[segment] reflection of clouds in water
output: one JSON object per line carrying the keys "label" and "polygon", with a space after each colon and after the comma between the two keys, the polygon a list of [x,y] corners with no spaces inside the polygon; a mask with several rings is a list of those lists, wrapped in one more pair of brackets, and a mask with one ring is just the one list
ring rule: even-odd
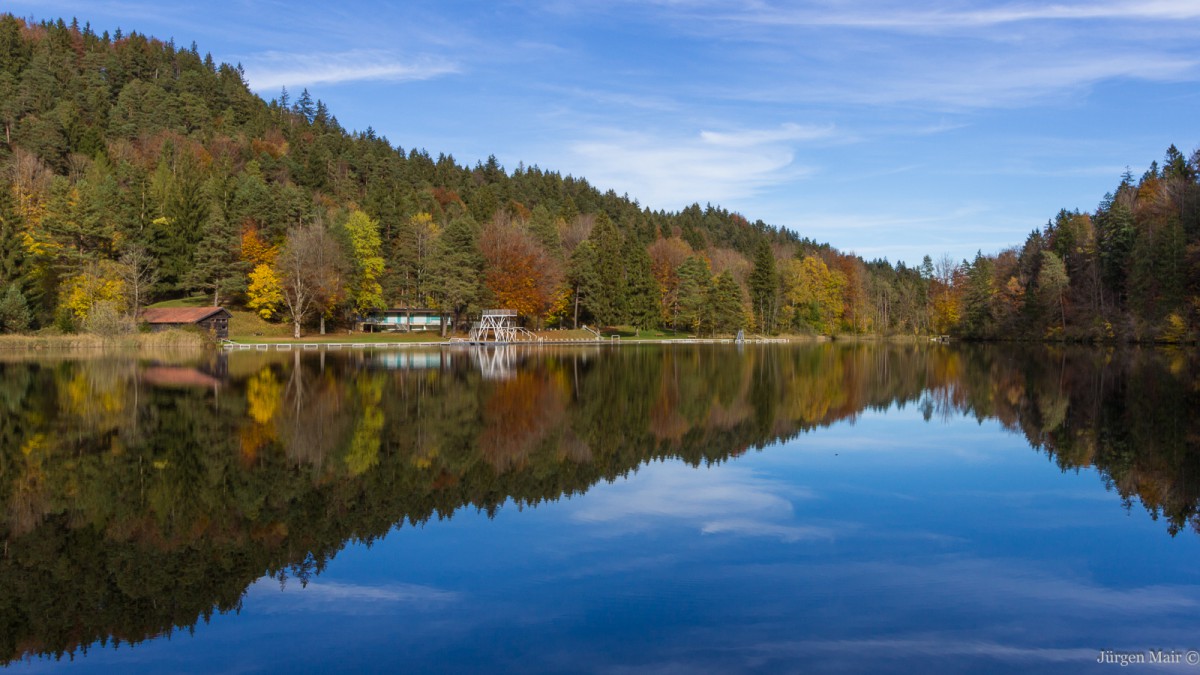
{"label": "reflection of clouds in water", "polygon": [[776,537],[783,541],[790,542],[805,540],[822,539],[833,540],[835,531],[831,528],[810,526],[791,526],[778,524],[758,522],[746,519],[723,519],[705,523],[701,529],[704,534],[730,533],[743,536],[753,536]]}
{"label": "reflection of clouds in water", "polygon": [[874,605],[885,604],[917,608],[935,614],[950,611],[987,612],[988,616],[1093,617],[1098,613],[1166,615],[1172,613],[1192,613],[1200,603],[1200,585],[1160,585],[1109,587],[1087,577],[1086,569],[1076,576],[1052,573],[1023,560],[940,556],[905,563],[848,561],[830,565],[754,564],[743,565],[739,569],[755,578],[768,579],[777,587],[802,586],[836,587],[847,601]]}
{"label": "reflection of clouds in water", "polygon": [[257,610],[268,613],[290,612],[300,610],[312,610],[345,614],[371,614],[381,612],[398,604],[413,607],[439,607],[462,600],[462,593],[414,584],[394,583],[377,586],[331,582],[310,582],[305,586],[290,584],[281,591],[274,579],[261,579],[251,586],[246,594],[255,601]]}
{"label": "reflection of clouds in water", "polygon": [[924,565],[900,565],[877,563],[858,566],[852,573],[857,578],[885,575],[892,579],[905,581],[912,586],[928,585],[950,595],[956,601],[976,608],[990,605],[999,610],[1007,607],[1014,612],[1040,611],[1049,614],[1082,614],[1090,617],[1095,610],[1108,610],[1126,613],[1155,613],[1193,609],[1200,604],[1200,587],[1175,585],[1171,586],[1162,585],[1122,588],[1104,587],[1082,575],[1078,578],[1055,575],[1034,567],[1023,561],[994,559],[968,559],[964,560],[948,560]]}
{"label": "reflection of clouds in water", "polygon": [[788,541],[833,538],[833,528],[795,525],[792,500],[817,498],[809,489],[762,477],[749,469],[727,465],[715,469],[695,468],[677,462],[649,464],[625,480],[601,490],[594,490],[571,516],[577,521],[610,525],[625,531],[643,530],[669,521],[697,529],[703,533],[770,537]]}
{"label": "reflection of clouds in water", "polygon": [[[622,672],[673,672],[682,662],[700,671],[760,671],[793,670],[799,662],[816,671],[859,672],[925,672],[945,670],[960,672],[1018,668],[1040,672],[1083,669],[1094,663],[1100,649],[1188,648],[1193,635],[1187,622],[1200,604],[1200,588],[1186,585],[1109,586],[1065,569],[1047,571],[1028,561],[988,558],[939,557],[900,564],[877,562],[760,565],[746,564],[720,569],[721,578],[754,580],[742,591],[759,599],[753,606],[727,607],[690,631],[686,649],[669,646],[647,655],[648,661],[635,669],[615,669]],[[1079,625],[1089,626],[1081,635]]]}
{"label": "reflection of clouds in water", "polygon": [[797,659],[825,658],[836,659],[840,657],[861,666],[871,662],[872,657],[882,660],[925,661],[930,667],[939,660],[956,657],[983,658],[1008,663],[1072,663],[1080,665],[1096,662],[1098,649],[1090,646],[1066,648],[1024,646],[987,640],[964,639],[958,636],[933,634],[892,639],[803,640],[747,644],[742,650],[759,658],[781,659],[791,662]]}

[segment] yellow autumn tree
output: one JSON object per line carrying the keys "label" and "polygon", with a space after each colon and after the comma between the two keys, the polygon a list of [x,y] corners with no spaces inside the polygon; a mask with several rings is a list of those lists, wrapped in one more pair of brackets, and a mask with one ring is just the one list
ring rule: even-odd
{"label": "yellow autumn tree", "polygon": [[352,262],[355,273],[351,292],[355,310],[360,316],[375,310],[386,308],[380,281],[384,271],[384,259],[382,255],[382,242],[378,223],[362,211],[355,209],[350,214],[344,227],[348,235],[352,256]]}
{"label": "yellow autumn tree", "polygon": [[77,327],[96,328],[95,332],[116,331],[118,327],[110,324],[123,312],[127,303],[125,285],[120,264],[113,261],[106,260],[86,265],[79,273],[64,279],[59,298],[60,311],[66,312]]}
{"label": "yellow autumn tree", "polygon": [[271,266],[267,264],[258,264],[249,275],[249,283],[247,291],[249,297],[247,305],[250,309],[254,310],[264,319],[272,319],[276,314],[283,298],[279,277]]}
{"label": "yellow autumn tree", "polygon": [[799,323],[806,323],[819,332],[830,333],[835,331],[844,311],[843,292],[847,283],[845,276],[839,271],[830,269],[820,257],[806,256],[801,260],[791,259],[781,264],[781,271],[785,302],[785,314],[793,318]]}

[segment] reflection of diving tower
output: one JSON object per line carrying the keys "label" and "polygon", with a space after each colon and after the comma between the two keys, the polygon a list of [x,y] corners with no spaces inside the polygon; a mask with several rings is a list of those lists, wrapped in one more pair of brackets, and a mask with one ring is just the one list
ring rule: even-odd
{"label": "reflection of diving tower", "polygon": [[517,311],[506,309],[483,310],[480,321],[473,325],[469,335],[469,341],[473,344],[507,344],[517,341],[534,341],[538,338],[532,333],[516,325]]}
{"label": "reflection of diving tower", "polygon": [[500,346],[493,348],[473,350],[484,380],[504,380],[512,376],[516,363],[515,354],[513,350],[518,348],[509,346]]}

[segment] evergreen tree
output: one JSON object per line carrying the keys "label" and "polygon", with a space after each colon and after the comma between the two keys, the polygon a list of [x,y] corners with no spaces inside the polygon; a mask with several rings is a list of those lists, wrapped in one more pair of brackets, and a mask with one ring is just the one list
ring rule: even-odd
{"label": "evergreen tree", "polygon": [[751,273],[748,282],[751,302],[758,327],[765,333],[773,333],[776,329],[776,322],[779,299],[779,277],[774,256],[769,244],[765,239],[759,243],[756,250]]}
{"label": "evergreen tree", "polygon": [[[480,228],[467,213],[448,224],[437,241],[432,269],[431,285],[437,307],[444,314],[449,311],[453,316],[452,322],[455,327],[463,322],[463,315],[478,302],[482,280],[483,257],[479,249]],[[451,326],[443,323],[442,332],[444,337]]]}
{"label": "evergreen tree", "polygon": [[711,296],[712,328],[714,333],[733,333],[743,327],[745,314],[743,309],[741,288],[728,269],[717,276],[711,288]]}
{"label": "evergreen tree", "polygon": [[153,221],[150,233],[149,253],[160,263],[160,284],[163,292],[180,292],[190,290],[189,281],[197,247],[208,219],[210,199],[205,193],[199,169],[192,160],[186,158],[179,161],[173,172],[165,163],[160,163],[158,185],[163,194],[162,215]]}
{"label": "evergreen tree", "polygon": [[310,94],[306,88],[304,88],[301,95],[297,100],[292,110],[304,119],[307,123],[311,124],[314,120],[316,115],[316,108]]}
{"label": "evergreen tree", "polygon": [[622,237],[606,213],[601,212],[597,217],[596,222],[589,239],[595,251],[595,272],[596,286],[588,302],[588,307],[598,324],[605,326],[617,325],[625,320],[627,312],[627,303],[625,282]]}
{"label": "evergreen tree", "polygon": [[625,260],[627,303],[629,322],[638,329],[649,329],[657,326],[660,321],[660,311],[661,293],[659,285],[654,276],[650,258],[645,247],[631,237],[626,240]]}
{"label": "evergreen tree", "polygon": [[540,204],[532,210],[528,225],[530,231],[542,245],[548,254],[556,258],[562,259],[562,245],[558,226],[553,215],[545,205]]}
{"label": "evergreen tree", "polygon": [[25,299],[16,284],[9,284],[0,300],[0,332],[7,333],[23,332],[29,328],[32,321],[32,316]]}
{"label": "evergreen tree", "polygon": [[580,324],[581,310],[585,321],[590,317],[593,298],[599,293],[600,284],[597,268],[597,256],[595,247],[591,241],[585,240],[578,245],[573,252],[567,268],[567,279],[572,291],[572,304],[573,328],[578,328]]}
{"label": "evergreen tree", "polygon": [[0,284],[7,286],[23,282],[27,271],[27,255],[23,241],[25,229],[24,220],[15,209],[12,192],[7,185],[0,185]]}
{"label": "evergreen tree", "polygon": [[691,256],[679,268],[680,281],[678,295],[676,316],[674,320],[675,328],[686,328],[699,335],[711,323],[711,293],[712,277],[707,260],[698,256]]}
{"label": "evergreen tree", "polygon": [[240,243],[241,237],[237,227],[224,216],[224,210],[214,204],[210,209],[208,218],[195,253],[193,265],[189,271],[186,281],[190,287],[212,293],[214,306],[220,306],[222,299],[246,291],[245,280],[250,268],[241,258]]}
{"label": "evergreen tree", "polygon": [[963,301],[962,333],[972,337],[982,337],[993,335],[995,329],[992,309],[994,292],[993,287],[993,276],[994,266],[992,260],[978,252],[972,263],[964,266],[966,285]]}
{"label": "evergreen tree", "polygon": [[1111,195],[1107,195],[1096,215],[1098,253],[1102,282],[1109,291],[1117,308],[1123,307],[1127,290],[1127,280],[1131,255],[1136,235],[1133,214],[1123,202],[1115,199]]}

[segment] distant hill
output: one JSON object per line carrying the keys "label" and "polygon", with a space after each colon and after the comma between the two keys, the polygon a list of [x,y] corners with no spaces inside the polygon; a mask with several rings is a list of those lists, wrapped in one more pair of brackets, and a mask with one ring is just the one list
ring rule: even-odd
{"label": "distant hill", "polygon": [[403,148],[368,130],[348,132],[323,102],[304,90],[265,101],[248,89],[241,68],[139,33],[99,32],[74,20],[33,23],[5,14],[0,17],[0,162],[6,189],[0,191],[0,332],[54,326],[64,330],[123,330],[137,305],[200,293],[306,327],[322,321],[352,325],[355,316],[382,306],[438,307],[459,323],[484,306],[512,306],[532,325],[665,325],[702,333],[762,332],[951,333],[977,337],[1187,338],[1196,336],[1200,270],[1197,164],[1174,149],[1136,184],[1129,176],[1095,214],[1062,214],[1019,249],[970,261],[928,261],[918,269],[850,256],[786,230],[708,204],[671,212],[645,210],[634,199],[537,166],[506,170],[492,157],[469,168],[450,156]]}

